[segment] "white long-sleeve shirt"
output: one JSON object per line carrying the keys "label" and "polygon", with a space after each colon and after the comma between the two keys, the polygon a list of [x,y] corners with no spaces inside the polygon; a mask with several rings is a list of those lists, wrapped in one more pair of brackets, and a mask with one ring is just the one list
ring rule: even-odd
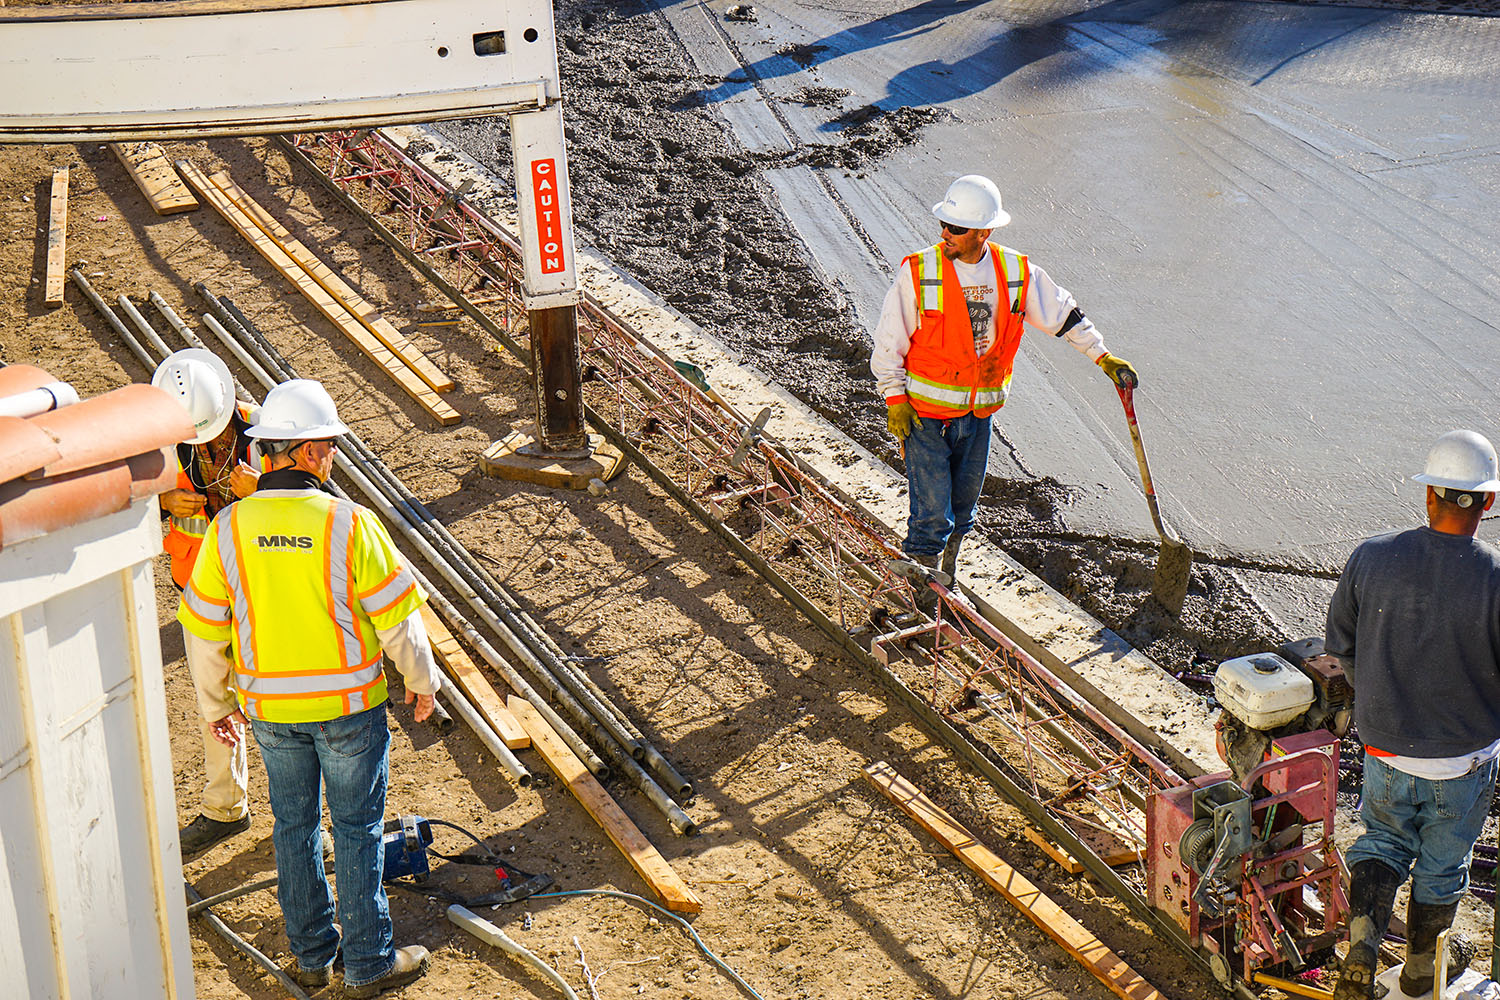
{"label": "white long-sleeve shirt", "polygon": [[[204,639],[184,629],[187,661],[198,697],[200,711],[205,719],[211,722],[224,718],[239,708],[231,683],[233,668],[227,643]],[[443,679],[434,659],[429,638],[419,611],[415,612],[392,627],[375,630],[382,648],[401,674],[406,688],[419,695],[435,695],[442,685]]]}
{"label": "white long-sleeve shirt", "polygon": [[[905,358],[920,317],[909,262],[903,262],[887,295],[875,330],[871,369],[880,392],[887,399],[906,395]],[[1077,303],[1070,293],[1055,283],[1043,269],[1028,260],[1030,274],[1023,317],[1027,324],[1050,335],[1060,336],[1094,362],[1106,352],[1101,334],[1086,316],[1064,334],[1058,333]],[[955,258],[952,263],[973,317],[988,310],[988,329],[976,345],[979,354],[990,347],[996,336],[996,317],[1003,311],[996,286],[996,271],[988,246],[979,262],[971,265]]]}

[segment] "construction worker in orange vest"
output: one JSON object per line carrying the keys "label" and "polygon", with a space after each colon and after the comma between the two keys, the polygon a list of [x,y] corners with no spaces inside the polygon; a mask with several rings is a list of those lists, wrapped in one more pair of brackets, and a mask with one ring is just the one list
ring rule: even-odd
{"label": "construction worker in orange vest", "polygon": [[[211,524],[177,613],[186,631],[188,659],[200,700],[219,740],[240,743],[247,716],[267,773],[281,905],[299,984],[315,988],[328,985],[336,954],[342,952],[344,996],[370,997],[424,975],[431,958],[422,946],[393,947],[389,906],[382,883],[384,818],[390,741],[382,650],[401,673],[418,722],[430,717],[441,681],[418,609],[428,598],[372,511],[321,491],[331,472],[339,436],[347,432],[327,391],[316,381],[294,380],[278,386],[267,395],[258,422],[247,431],[271,459],[255,493],[220,513]],[[325,798],[332,821],[338,878],[337,918],[319,847],[321,803]]]}
{"label": "construction worker in orange vest", "polygon": [[[873,337],[872,371],[888,407],[888,428],[901,443],[909,484],[910,510],[904,550],[910,560],[951,580],[956,574],[961,541],[971,528],[987,465],[991,417],[1006,401],[1025,323],[1064,340],[1093,360],[1117,383],[1136,374],[1128,363],[1106,351],[1100,334],[1069,293],[1023,254],[988,240],[993,230],[1009,223],[997,186],[985,176],[969,175],[956,179],[932,211],[940,224],[941,241],[906,256],[885,299]],[[930,588],[918,587],[918,606],[930,614],[938,597]]]}
{"label": "construction worker in orange vest", "polygon": [[[159,496],[167,526],[163,543],[174,582],[180,591],[188,581],[210,520],[227,506],[254,491],[259,472],[250,452],[252,442],[245,432],[254,421],[257,407],[236,399],[233,378],[223,361],[207,350],[189,349],[173,353],[156,369],[151,383],[177,397],[193,418],[196,435],[177,446],[178,472],[176,487]],[[226,838],[249,828],[248,772],[244,746],[227,747],[214,738],[208,721],[199,715],[204,752],[205,782],[198,816],[179,831],[181,858],[190,860]]]}

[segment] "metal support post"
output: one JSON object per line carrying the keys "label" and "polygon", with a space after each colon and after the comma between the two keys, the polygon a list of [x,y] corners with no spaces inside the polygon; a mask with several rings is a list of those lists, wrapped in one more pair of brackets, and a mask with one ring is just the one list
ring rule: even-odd
{"label": "metal support post", "polygon": [[576,308],[581,299],[576,280],[572,220],[561,103],[555,102],[537,111],[511,115],[512,148],[523,259],[523,298],[528,312],[532,351],[532,369],[537,411],[537,441],[526,453],[569,458],[585,457],[591,452],[584,422]]}

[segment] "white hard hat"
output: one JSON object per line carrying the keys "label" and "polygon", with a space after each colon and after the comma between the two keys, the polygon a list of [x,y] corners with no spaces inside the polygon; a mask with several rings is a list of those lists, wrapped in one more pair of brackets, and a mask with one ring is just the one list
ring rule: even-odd
{"label": "white hard hat", "polygon": [[246,430],[247,437],[283,441],[328,439],[347,433],[349,429],[338,417],[335,404],[320,382],[314,380],[296,379],[279,384],[267,394],[260,409],[258,422]]}
{"label": "white hard hat", "polygon": [[1012,219],[1002,208],[1000,192],[994,182],[982,175],[965,175],[952,182],[948,188],[943,201],[933,206],[932,213],[941,221],[971,229],[991,229],[1006,226]]}
{"label": "white hard hat", "polygon": [[177,397],[187,410],[195,426],[195,435],[186,441],[190,444],[203,444],[216,438],[228,424],[235,408],[235,391],[233,379],[225,363],[211,352],[199,349],[185,349],[172,354],[158,366],[152,377],[152,385]]}
{"label": "white hard hat", "polygon": [[1497,474],[1497,456],[1494,447],[1484,436],[1469,430],[1453,430],[1441,436],[1429,452],[1423,472],[1410,477],[1415,481],[1437,487],[1467,492],[1500,492],[1500,478]]}

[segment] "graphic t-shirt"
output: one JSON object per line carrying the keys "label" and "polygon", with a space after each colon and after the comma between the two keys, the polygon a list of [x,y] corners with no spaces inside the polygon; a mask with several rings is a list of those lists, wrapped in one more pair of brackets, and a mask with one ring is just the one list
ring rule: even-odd
{"label": "graphic t-shirt", "polygon": [[995,264],[987,251],[977,264],[969,264],[957,259],[952,260],[956,276],[962,288],[968,308],[976,355],[981,356],[993,345],[996,337],[996,316],[998,304]]}

